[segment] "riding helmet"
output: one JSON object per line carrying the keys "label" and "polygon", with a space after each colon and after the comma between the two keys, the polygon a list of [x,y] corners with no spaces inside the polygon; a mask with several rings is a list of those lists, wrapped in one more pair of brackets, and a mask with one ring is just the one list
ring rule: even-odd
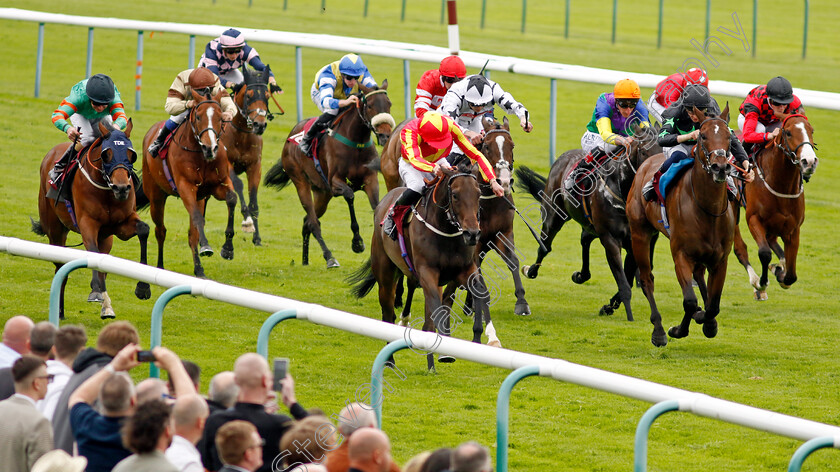
{"label": "riding helmet", "polygon": [[480,106],[492,103],[494,98],[493,95],[492,88],[488,80],[483,75],[477,74],[469,77],[466,92],[464,98],[471,106]]}
{"label": "riding helmet", "polygon": [[205,67],[200,67],[193,70],[190,74],[188,80],[190,87],[195,90],[201,90],[207,88],[213,88],[216,82],[216,77],[214,73]]}
{"label": "riding helmet", "polygon": [[690,109],[693,107],[704,110],[711,105],[711,97],[708,88],[697,84],[688,84],[684,90],[681,99],[683,107]]}
{"label": "riding helmet", "polygon": [[230,28],[223,33],[219,38],[219,42],[223,49],[234,48],[241,48],[245,45],[245,41],[244,36],[241,32],[233,28]]}
{"label": "riding helmet", "polygon": [[115,94],[115,87],[113,81],[109,76],[102,74],[95,74],[87,80],[86,89],[86,94],[91,101],[97,104],[109,104],[114,100]]}
{"label": "riding helmet", "polygon": [[708,77],[706,72],[701,68],[692,68],[685,72],[684,76],[687,83],[698,84],[708,88]]}
{"label": "riding helmet", "polygon": [[777,76],[769,81],[766,86],[766,92],[769,99],[780,104],[788,104],[792,102],[794,98],[791,83],[783,77]]}
{"label": "riding helmet", "polygon": [[636,82],[630,79],[622,79],[615,84],[614,89],[614,97],[617,99],[639,99],[641,96],[640,87]]}
{"label": "riding helmet", "polygon": [[424,142],[436,149],[445,149],[451,144],[452,140],[451,128],[457,125],[448,117],[436,112],[427,112],[422,116],[418,129],[420,136]]}
{"label": "riding helmet", "polygon": [[462,58],[452,55],[443,59],[440,64],[439,71],[442,76],[449,77],[455,77],[462,80],[466,75],[466,68]]}
{"label": "riding helmet", "polygon": [[339,63],[339,71],[343,76],[360,77],[364,75],[367,69],[360,56],[351,53],[342,57]]}

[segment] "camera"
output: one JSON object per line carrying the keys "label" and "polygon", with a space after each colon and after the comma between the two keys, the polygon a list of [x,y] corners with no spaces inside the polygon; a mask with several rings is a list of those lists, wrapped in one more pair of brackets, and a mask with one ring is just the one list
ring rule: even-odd
{"label": "camera", "polygon": [[278,392],[282,390],[282,381],[288,373],[289,358],[274,358],[274,366],[273,375],[274,379],[273,390]]}
{"label": "camera", "polygon": [[154,362],[156,359],[152,351],[148,350],[149,351],[138,351],[136,356],[138,362]]}

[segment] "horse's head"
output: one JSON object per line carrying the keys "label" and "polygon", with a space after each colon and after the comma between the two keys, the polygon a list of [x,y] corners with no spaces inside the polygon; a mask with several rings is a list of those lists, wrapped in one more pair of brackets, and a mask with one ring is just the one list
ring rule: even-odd
{"label": "horse's head", "polygon": [[478,216],[480,191],[476,177],[471,173],[463,173],[456,170],[452,171],[444,170],[444,177],[439,180],[434,190],[434,199],[437,203],[438,207],[444,210],[447,220],[457,231],[461,231],[466,244],[471,246],[476,244],[480,235],[480,228]]}
{"label": "horse's head", "polygon": [[493,167],[500,185],[505,189],[505,193],[509,193],[512,180],[511,176],[514,162],[513,150],[514,146],[507,117],[504,117],[502,123],[488,117],[482,121],[485,133],[482,144],[481,151],[488,160],[491,166]]}
{"label": "horse's head", "polygon": [[205,160],[210,161],[215,159],[219,150],[219,141],[222,125],[220,100],[224,93],[222,90],[214,96],[204,95],[199,94],[196,90],[191,90],[195,105],[192,109],[190,117],[190,123],[194,137],[199,144]]}
{"label": "horse's head", "polygon": [[357,106],[362,119],[369,128],[376,134],[379,145],[384,145],[387,141],[396,126],[396,122],[390,112],[391,106],[391,102],[387,94],[388,81],[386,79],[379,88],[369,88],[359,84],[362,95]]}
{"label": "horse's head", "polygon": [[719,184],[724,183],[731,168],[728,158],[730,147],[730,130],[728,126],[729,108],[728,103],[719,116],[712,115],[708,116],[702,111],[695,107],[689,112],[700,123],[696,149],[700,154],[698,160],[706,172],[710,174],[715,182]]}
{"label": "horse's head", "polygon": [[118,129],[110,128],[100,121],[99,128],[102,138],[99,161],[102,163],[99,169],[104,180],[113,193],[115,200],[124,201],[129,197],[134,173],[133,164],[136,160],[137,155],[129,138],[133,125],[132,120],[129,119],[125,132]]}
{"label": "horse's head", "polygon": [[267,121],[273,120],[273,116],[268,110],[268,101],[270,97],[269,84],[270,66],[266,65],[264,71],[254,71],[243,64],[242,69],[244,81],[234,89],[234,101],[238,109],[238,113],[245,121],[246,127],[255,134],[262,135],[267,126]]}
{"label": "horse's head", "polygon": [[792,164],[799,165],[803,178],[807,183],[815,171],[819,161],[815,151],[817,147],[813,140],[813,128],[805,115],[797,114],[782,114],[777,116],[782,120],[782,129],[779,134],[774,140],[774,144],[783,151]]}

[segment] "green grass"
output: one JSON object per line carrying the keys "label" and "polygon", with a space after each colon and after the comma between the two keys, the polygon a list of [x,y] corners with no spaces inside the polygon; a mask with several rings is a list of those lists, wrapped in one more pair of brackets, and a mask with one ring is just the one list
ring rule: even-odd
{"label": "green grass", "polygon": [[[657,350],[650,343],[649,308],[639,289],[634,291],[635,323],[624,322],[622,314],[598,318],[597,311],[616,289],[598,244],[592,246],[593,279],[581,287],[568,277],[579,267],[578,229],[574,224],[562,231],[538,279],[525,281],[533,316],[515,317],[510,280],[499,281],[505,292],[491,312],[504,346],[612,371],[829,424],[840,424],[840,398],[836,340],[840,334],[836,310],[838,213],[840,166],[833,159],[840,134],[834,128],[840,113],[809,108],[823,162],[806,190],[807,212],[799,258],[799,282],[786,292],[771,285],[768,302],[754,303],[744,272],[733,256],[723,297],[718,338],[706,340],[695,325],[691,336]],[[617,44],[610,44],[611,1],[573,2],[570,39],[563,39],[563,2],[529,2],[527,34],[520,34],[520,2],[489,2],[486,30],[479,30],[480,1],[459,1],[462,49],[598,67],[669,74],[697,53],[688,42],[704,34],[703,4],[666,5],[663,49],[656,50],[656,1],[620,2]],[[53,109],[85,71],[86,28],[47,25],[41,99],[32,99],[37,25],[5,20],[7,67],[0,105],[0,234],[43,242],[29,231],[28,217],[37,215],[37,168],[46,151],[62,139],[48,121]],[[511,470],[626,470],[631,468],[634,427],[649,404],[539,377],[517,385],[511,403]],[[324,13],[318,1],[291,1],[286,12],[279,1],[256,0],[249,10],[245,1],[167,0],[113,2],[86,0],[69,4],[32,0],[26,8],[53,12],[315,32],[446,45],[446,27],[438,23],[440,2],[408,2],[407,22],[399,23],[399,2],[373,0],[368,19],[362,18],[363,1],[327,1]],[[262,248],[253,248],[249,237],[237,231],[235,260],[204,259],[207,275],[217,281],[379,318],[377,298],[351,299],[343,279],[367,257],[351,253],[346,205],[337,199],[322,220],[324,235],[343,267],[327,272],[317,250],[307,268],[300,265],[300,223],[303,214],[294,191],[261,190]],[[385,393],[384,422],[400,464],[418,452],[474,439],[491,446],[495,441],[495,394],[508,371],[462,362],[440,367],[436,376],[426,373],[424,358],[406,352],[396,355],[406,380],[386,374],[395,390]],[[840,50],[835,45],[840,14],[829,1],[812,1],[807,58],[801,60],[801,6],[775,0],[761,3],[757,58],[724,38],[733,55],[716,54],[720,65],[708,68],[711,78],[762,84],[780,73],[802,88],[840,91],[833,74],[840,64]],[[649,469],[656,471],[782,471],[800,442],[687,414],[668,414],[656,422],[651,435]],[[273,334],[270,355],[290,357],[301,403],[335,413],[368,380],[370,364],[383,343],[311,324],[291,321],[279,325]],[[210,301],[179,297],[167,307],[163,343],[202,366],[204,383],[243,352],[254,350],[259,326],[267,314]],[[172,77],[187,65],[187,36],[172,34],[145,35],[142,112],[132,111],[136,32],[97,29],[93,67],[114,77],[136,126],[135,147],[150,124],[166,116],[161,108]],[[52,264],[5,256],[0,259],[0,320],[20,313],[46,320]],[[494,72],[493,77],[529,108],[536,128],[531,136],[515,130],[516,162],[548,173],[548,80]],[[264,162],[273,165],[295,120],[293,47],[255,43],[287,91],[281,102],[290,113],[272,122],[265,136]],[[573,82],[559,82],[558,150],[576,147],[595,100],[607,87]],[[192,267],[186,240],[187,218],[181,202],[170,199],[167,214],[166,268],[190,275]],[[135,300],[132,280],[114,276],[107,280],[118,318],[133,322],[147,343],[152,302]],[[665,242],[656,252],[657,299],[666,324],[673,325],[681,316],[681,297]],[[98,306],[87,304],[89,272],[72,274],[66,296],[68,322],[84,324],[93,340],[103,324],[97,317]],[[364,59],[378,80],[390,78],[394,117],[403,119],[402,61],[368,56]],[[732,27],[731,12],[737,12],[743,28],[750,32],[752,2],[740,0],[714,8],[711,25]],[[223,240],[224,205],[214,201],[208,209],[208,238],[218,251]],[[317,67],[340,56],[339,52],[303,49],[306,88]],[[819,451],[806,462],[805,470],[840,469],[837,451]],[[530,264],[537,245],[517,222],[517,244]],[[116,242],[113,255],[137,260],[137,242]],[[366,241],[373,230],[369,210],[358,208]],[[412,83],[433,64],[411,63]],[[517,193],[518,205],[535,215],[530,199]],[[457,338],[472,338],[468,327],[455,332]],[[305,95],[305,115],[316,113]],[[737,97],[716,97],[736,107]],[[71,235],[68,244],[80,243],[79,235]],[[198,37],[198,50],[210,38]],[[2,0],[0,6],[19,6]]]}

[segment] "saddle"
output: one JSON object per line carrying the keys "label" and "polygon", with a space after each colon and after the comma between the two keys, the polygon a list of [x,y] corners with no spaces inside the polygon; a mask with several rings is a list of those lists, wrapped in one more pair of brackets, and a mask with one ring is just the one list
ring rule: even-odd
{"label": "saddle", "polygon": [[[157,158],[162,159],[160,160],[165,160],[168,154],[169,144],[173,140],[177,130],[187,121],[185,120],[178,125],[175,130],[172,131],[165,139],[163,144],[158,152]],[[164,124],[162,124],[159,130],[163,128]]]}
{"label": "saddle", "polygon": [[[327,187],[330,188],[329,181],[322,168],[318,154],[319,145],[324,134],[330,132],[331,128],[327,127],[318,133],[313,139],[310,147],[312,155],[311,159],[312,159],[317,172],[322,178]],[[287,141],[299,146],[304,136],[319,117],[312,117],[306,121],[301,131],[288,137]]]}
{"label": "saddle", "polygon": [[48,186],[46,196],[47,198],[56,200],[56,204],[67,201],[72,203],[72,185],[75,175],[79,168],[79,162],[81,157],[90,150],[91,146],[98,141],[95,140],[83,148],[73,156],[59,179],[57,185],[58,189],[57,191]]}

